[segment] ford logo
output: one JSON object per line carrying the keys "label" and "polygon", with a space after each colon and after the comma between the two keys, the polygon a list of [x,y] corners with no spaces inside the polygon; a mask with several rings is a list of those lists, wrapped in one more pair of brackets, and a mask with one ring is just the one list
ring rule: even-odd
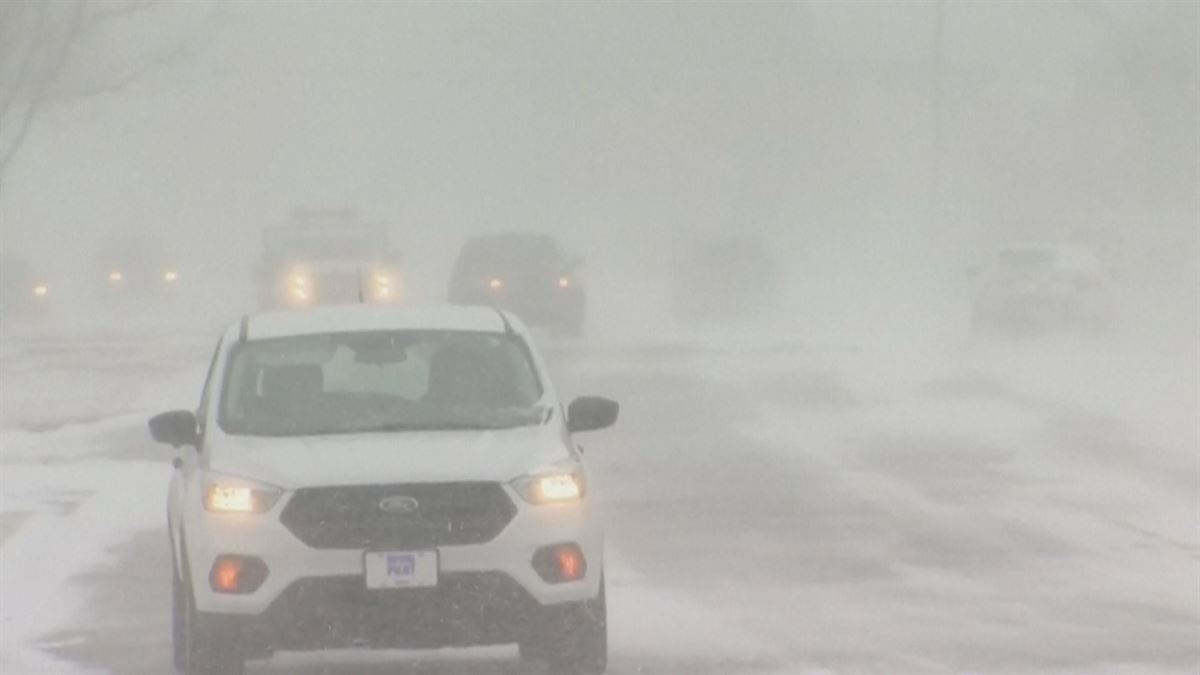
{"label": "ford logo", "polygon": [[416,512],[419,507],[419,503],[417,499],[407,496],[392,496],[384,499],[379,502],[379,507],[381,511],[393,514],[408,514]]}

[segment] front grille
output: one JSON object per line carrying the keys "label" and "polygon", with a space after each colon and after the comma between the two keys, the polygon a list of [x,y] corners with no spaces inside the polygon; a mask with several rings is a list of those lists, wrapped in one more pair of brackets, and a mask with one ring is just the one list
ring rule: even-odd
{"label": "front grille", "polygon": [[[516,514],[516,508],[498,482],[455,482],[308,488],[298,490],[282,512],[281,522],[298,538],[311,547],[325,549],[383,548],[394,549],[421,549],[447,545],[467,545],[483,543],[496,537]],[[396,497],[406,497],[416,501],[416,509],[409,513],[387,512],[381,506],[382,501]]]}

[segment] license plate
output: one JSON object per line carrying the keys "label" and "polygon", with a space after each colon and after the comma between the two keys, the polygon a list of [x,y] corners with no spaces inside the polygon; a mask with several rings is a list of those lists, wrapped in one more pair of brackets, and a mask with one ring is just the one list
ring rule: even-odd
{"label": "license plate", "polygon": [[366,585],[368,589],[394,589],[432,587],[438,584],[438,556],[436,551],[402,551],[400,552],[367,552],[364,556],[364,565]]}

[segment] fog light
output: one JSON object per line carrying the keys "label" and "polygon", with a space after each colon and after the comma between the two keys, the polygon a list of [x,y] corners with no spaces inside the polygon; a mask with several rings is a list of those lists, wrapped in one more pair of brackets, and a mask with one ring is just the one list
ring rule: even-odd
{"label": "fog light", "polygon": [[228,555],[221,555],[215,560],[210,573],[210,585],[213,590],[219,593],[238,594],[245,594],[252,593],[260,587],[268,575],[268,570],[264,562],[260,558]]}
{"label": "fog light", "polygon": [[582,580],[586,574],[587,567],[585,558],[579,546],[573,543],[567,543],[543,547],[536,552],[532,561],[532,565],[541,578],[548,583],[559,583]]}

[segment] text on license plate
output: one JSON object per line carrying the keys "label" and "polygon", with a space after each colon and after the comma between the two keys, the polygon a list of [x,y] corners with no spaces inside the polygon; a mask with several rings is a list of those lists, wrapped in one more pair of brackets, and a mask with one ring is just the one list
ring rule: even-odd
{"label": "text on license plate", "polygon": [[395,552],[367,552],[364,556],[364,569],[367,588],[378,589],[401,588],[415,588],[436,586],[438,581],[438,556],[436,551],[399,551]]}

